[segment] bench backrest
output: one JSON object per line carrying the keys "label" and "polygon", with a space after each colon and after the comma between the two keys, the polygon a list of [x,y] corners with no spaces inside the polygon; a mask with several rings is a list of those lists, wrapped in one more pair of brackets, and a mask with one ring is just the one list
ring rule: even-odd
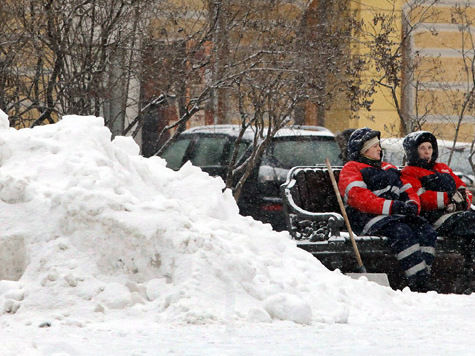
{"label": "bench backrest", "polygon": [[[294,167],[289,171],[286,182],[281,186],[281,190],[284,212],[288,230],[294,239],[303,240],[307,239],[311,241],[322,240],[328,239],[331,236],[339,236],[340,232],[343,227],[344,223],[330,177],[328,170],[326,166],[307,166],[303,167]],[[333,167],[333,172],[337,179],[342,167]]]}
{"label": "bench backrest", "polygon": [[[340,212],[338,202],[333,187],[327,167],[294,167],[289,173],[289,179],[294,179],[295,183],[290,190],[294,203],[301,208],[310,212]],[[342,167],[333,167],[334,176],[337,180]]]}

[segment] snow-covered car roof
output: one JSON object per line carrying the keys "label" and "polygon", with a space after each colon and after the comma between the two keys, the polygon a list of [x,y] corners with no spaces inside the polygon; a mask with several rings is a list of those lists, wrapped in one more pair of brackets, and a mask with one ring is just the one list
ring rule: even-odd
{"label": "snow-covered car roof", "polygon": [[[319,126],[304,126],[296,125],[282,128],[276,133],[275,137],[300,136],[311,136],[330,137],[334,137],[334,134],[326,128]],[[191,128],[183,132],[184,134],[199,133],[209,133],[224,134],[232,136],[238,136],[241,128],[239,125],[209,125],[205,126],[199,126]],[[252,128],[248,128],[245,133],[244,138],[247,139],[252,139],[254,132]]]}

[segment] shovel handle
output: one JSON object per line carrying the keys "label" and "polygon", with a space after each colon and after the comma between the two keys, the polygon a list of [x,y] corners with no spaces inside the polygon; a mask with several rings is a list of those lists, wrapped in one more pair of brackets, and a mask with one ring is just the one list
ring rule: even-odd
{"label": "shovel handle", "polygon": [[362,261],[353,233],[342,199],[340,194],[336,180],[330,162],[327,157],[325,161],[328,169],[329,174],[336,197],[347,228],[350,238],[355,254],[358,266],[360,272],[366,273],[366,269]]}

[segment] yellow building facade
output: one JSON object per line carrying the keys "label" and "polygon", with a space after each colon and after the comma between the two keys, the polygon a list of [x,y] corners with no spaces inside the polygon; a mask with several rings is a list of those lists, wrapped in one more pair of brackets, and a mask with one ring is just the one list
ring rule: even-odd
{"label": "yellow building facade", "polygon": [[[384,137],[405,135],[400,119],[401,115],[413,125],[410,130],[424,129],[432,132],[442,139],[453,140],[456,135],[459,142],[470,142],[474,139],[475,127],[474,87],[475,69],[474,65],[475,11],[475,1],[462,2],[453,0],[425,1],[418,0],[404,1],[367,0],[359,2],[353,2],[352,6],[367,28],[366,35],[371,34],[371,28],[375,14],[383,14],[392,18],[394,48],[391,53],[400,52],[401,66],[399,74],[401,81],[396,91],[396,98],[401,114],[399,115],[391,89],[381,86],[377,86],[371,112],[360,111],[360,120],[350,120],[348,127],[361,127],[368,126],[382,131]],[[382,74],[372,66],[365,75],[367,82],[381,78]],[[357,51],[368,51],[366,44],[371,38],[367,37],[353,48]]]}

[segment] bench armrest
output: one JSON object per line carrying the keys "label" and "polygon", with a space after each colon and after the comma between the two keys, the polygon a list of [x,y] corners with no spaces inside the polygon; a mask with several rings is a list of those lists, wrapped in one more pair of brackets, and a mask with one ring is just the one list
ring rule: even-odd
{"label": "bench armrest", "polygon": [[333,219],[342,223],[338,225],[343,227],[344,220],[342,215],[338,213],[332,212],[326,212],[322,213],[310,212],[303,209],[297,206],[294,202],[290,192],[286,191],[284,194],[284,200],[286,200],[287,206],[291,211],[288,213],[294,213],[305,219],[317,221],[325,221]]}
{"label": "bench armrest", "polygon": [[330,236],[339,236],[340,231],[344,224],[344,220],[341,214],[333,212],[313,212],[307,211],[298,206],[294,201],[290,190],[296,182],[293,180],[281,186],[282,191],[283,205],[289,231],[294,238],[301,239],[296,234],[297,227],[296,226],[295,220],[304,221],[306,220],[311,222],[324,223],[328,228]]}

